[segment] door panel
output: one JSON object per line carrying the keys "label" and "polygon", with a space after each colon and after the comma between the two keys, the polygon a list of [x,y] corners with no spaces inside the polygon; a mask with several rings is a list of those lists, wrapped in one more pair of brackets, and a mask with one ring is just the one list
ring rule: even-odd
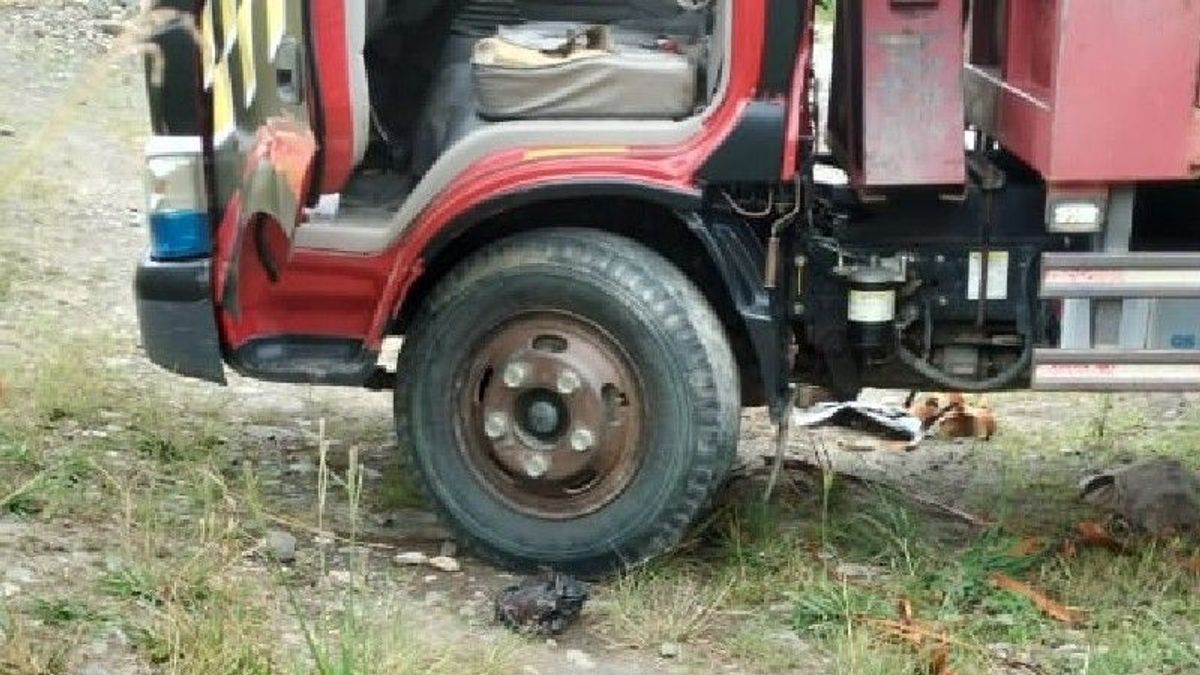
{"label": "door panel", "polygon": [[[286,257],[317,166],[317,145],[310,121],[311,82],[308,72],[305,0],[209,0],[201,15],[201,30],[205,85],[211,106],[212,184],[218,210],[237,209],[237,214],[226,213],[219,221],[238,230],[231,246],[224,252],[226,276],[237,269],[245,235],[250,227],[278,227],[284,235],[285,249],[259,253],[276,257],[275,266]],[[227,277],[218,284],[227,289],[237,287]]]}

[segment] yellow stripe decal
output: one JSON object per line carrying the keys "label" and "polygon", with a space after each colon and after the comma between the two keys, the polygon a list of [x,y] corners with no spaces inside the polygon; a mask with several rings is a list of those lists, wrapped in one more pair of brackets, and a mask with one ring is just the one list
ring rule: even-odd
{"label": "yellow stripe decal", "polygon": [[211,2],[220,2],[222,25],[222,53],[226,58],[230,55],[237,37],[237,9],[236,0],[211,0]]}
{"label": "yellow stripe decal", "polygon": [[276,52],[285,34],[287,10],[286,0],[267,0],[268,53],[273,62]]}
{"label": "yellow stripe decal", "polygon": [[253,0],[243,0],[238,10],[238,24],[239,58],[240,63],[244,96],[243,104],[248,110],[252,105],[257,91],[255,46],[253,26]]}
{"label": "yellow stripe decal", "polygon": [[234,133],[235,123],[233,106],[232,85],[227,61],[220,61],[215,66],[212,90],[214,144],[219,145]]}
{"label": "yellow stripe decal", "polygon": [[205,89],[211,87],[215,68],[216,58],[215,30],[213,14],[214,8],[212,2],[208,2],[201,16],[202,51],[203,55],[202,65]]}
{"label": "yellow stripe decal", "polygon": [[565,146],[563,147],[550,147],[525,151],[524,157],[525,161],[544,159],[579,156],[596,155],[614,155],[625,154],[629,152],[629,148],[624,146]]}

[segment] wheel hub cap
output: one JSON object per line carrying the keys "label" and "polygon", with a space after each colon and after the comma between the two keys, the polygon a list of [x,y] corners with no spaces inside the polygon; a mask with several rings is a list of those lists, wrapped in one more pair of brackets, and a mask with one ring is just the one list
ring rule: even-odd
{"label": "wheel hub cap", "polygon": [[516,318],[492,333],[473,350],[459,379],[457,431],[470,468],[485,484],[514,508],[541,517],[564,519],[582,516],[601,508],[626,489],[642,461],[643,398],[640,381],[623,349],[604,331],[586,320],[564,313],[541,313]]}

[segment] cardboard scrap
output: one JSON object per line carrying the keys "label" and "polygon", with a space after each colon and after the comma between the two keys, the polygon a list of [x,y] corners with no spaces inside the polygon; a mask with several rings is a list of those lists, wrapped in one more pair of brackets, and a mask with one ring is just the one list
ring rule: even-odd
{"label": "cardboard scrap", "polygon": [[988,441],[997,432],[997,422],[994,414],[986,402],[981,399],[974,404],[969,403],[962,393],[931,393],[918,395],[910,407],[910,413],[919,420],[928,434],[948,438],[975,438]]}
{"label": "cardboard scrap", "polygon": [[1124,552],[1124,547],[1110,535],[1102,525],[1092,521],[1083,521],[1076,526],[1079,544],[1085,547],[1103,548],[1118,554]]}
{"label": "cardboard scrap", "polygon": [[950,648],[953,643],[946,631],[917,619],[911,601],[902,597],[897,604],[898,619],[890,619],[874,617],[860,617],[860,619],[883,634],[886,638],[909,645],[927,658],[924,672],[930,675],[953,675],[950,665]]}
{"label": "cardboard scrap", "polygon": [[1087,619],[1087,613],[1083,610],[1078,608],[1066,606],[1050,598],[1044,593],[1024,582],[1019,581],[1003,573],[996,572],[989,579],[992,584],[998,588],[1025,597],[1034,603],[1039,609],[1052,618],[1061,622],[1073,625],[1081,623]]}

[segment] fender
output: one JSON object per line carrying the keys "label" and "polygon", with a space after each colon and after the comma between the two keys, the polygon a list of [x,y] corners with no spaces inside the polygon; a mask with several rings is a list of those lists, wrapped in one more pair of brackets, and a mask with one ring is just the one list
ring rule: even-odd
{"label": "fender", "polygon": [[773,418],[782,413],[788,394],[790,360],[787,347],[790,330],[775,296],[764,285],[766,252],[754,232],[744,223],[702,218],[699,214],[692,214],[687,220],[688,227],[703,245],[724,282],[725,289],[733,303],[753,354],[759,392],[770,409]]}
{"label": "fender", "polygon": [[445,227],[429,242],[421,256],[424,261],[434,260],[443,255],[454,241],[474,228],[503,213],[521,207],[576,198],[602,197],[625,198],[655,204],[677,212],[698,210],[703,202],[700,190],[655,185],[620,179],[583,180],[573,180],[544,184],[531,189],[524,189],[503,193],[472,208],[455,219]]}
{"label": "fender", "polygon": [[[578,198],[613,197],[659,206],[673,214],[686,227],[717,273],[722,287],[701,289],[734,330],[743,335],[751,353],[739,356],[752,371],[743,373],[748,379],[749,399],[764,399],[774,407],[786,393],[788,365],[778,308],[763,283],[765,253],[754,232],[744,222],[720,220],[704,211],[702,191],[613,179],[589,181],[570,180],[502,194],[480,204],[461,214],[433,237],[421,255],[423,273],[404,293],[404,301],[393,316],[394,326],[403,328],[424,296],[440,278],[439,260],[451,255],[448,267],[470,253],[452,254],[452,248],[465,236],[488,226],[488,221],[503,213],[517,208]],[[485,240],[506,236],[507,232],[482,233]]]}

